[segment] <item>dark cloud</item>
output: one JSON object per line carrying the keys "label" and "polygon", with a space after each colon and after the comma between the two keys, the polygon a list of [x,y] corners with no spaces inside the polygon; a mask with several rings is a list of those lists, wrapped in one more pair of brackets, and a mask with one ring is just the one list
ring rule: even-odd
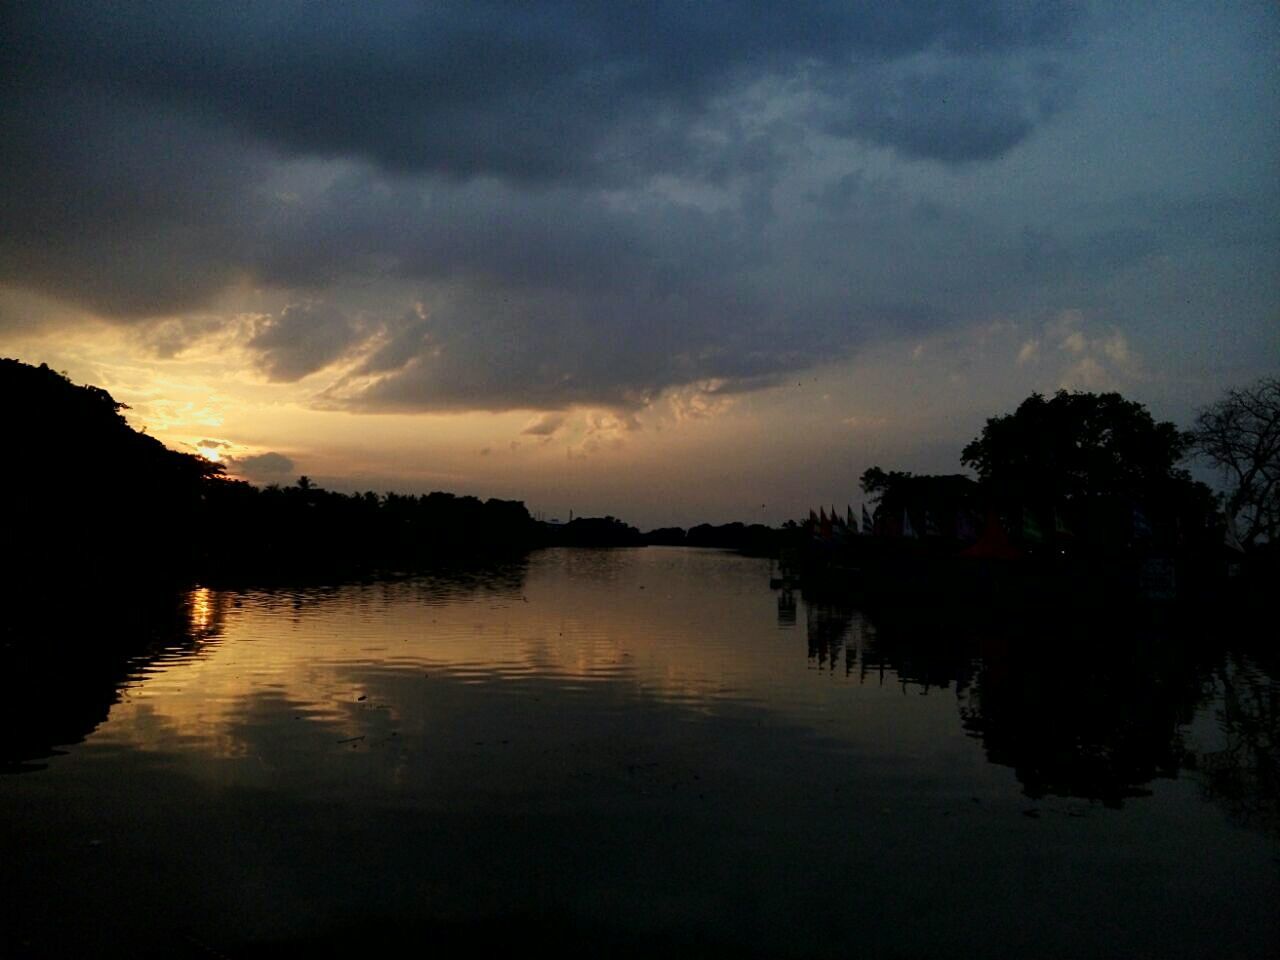
{"label": "dark cloud", "polygon": [[[321,402],[355,410],[563,409],[575,403],[635,407],[675,384],[710,383],[720,392],[755,389],[817,363],[846,355],[877,335],[919,335],[1011,305],[1018,294],[1076,271],[1093,277],[1157,257],[1192,218],[1137,209],[1082,218],[1074,229],[1045,217],[990,224],[947,204],[948,189],[973,168],[1008,156],[1073,105],[1085,22],[1076,3],[1005,0],[762,4],[665,0],[641,4],[563,2],[162,4],[81,1],[5,5],[0,52],[0,281],[84,305],[106,318],[142,322],[138,336],[157,356],[172,357],[223,328],[201,308],[235,283],[291,305],[252,327],[246,345],[271,380],[295,381],[347,359],[349,375],[323,392]],[[855,166],[889,153],[936,187],[928,200]],[[1267,233],[1246,211],[1214,207],[1215,235]]]}
{"label": "dark cloud", "polygon": [[780,371],[808,365],[820,358],[824,338],[813,318],[798,318],[790,327],[722,291],[629,294],[623,291],[527,290],[517,297],[468,287],[440,299],[426,315],[393,332],[369,362],[327,393],[328,402],[354,409],[378,410],[555,409],[576,403],[631,407],[646,403],[667,386],[712,378],[753,379],[760,385]]}
{"label": "dark cloud", "polygon": [[957,164],[996,159],[1027,138],[1040,123],[1053,116],[1070,101],[1075,81],[1051,59],[1034,58],[1030,61],[925,57],[857,69],[828,81],[829,99],[821,117],[829,131],[845,136],[856,137],[894,148],[908,156]]}
{"label": "dark cloud", "polygon": [[128,100],[102,91],[66,87],[40,88],[7,76],[0,99],[0,170],[0,279],[74,300],[106,316],[134,317],[162,314],[205,301],[242,272],[257,210],[249,186],[261,172],[258,155],[183,108]]}
{"label": "dark cloud", "polygon": [[141,330],[141,338],[146,347],[160,359],[169,359],[179,355],[201,340],[223,329],[226,325],[224,318],[213,316],[188,316],[169,319],[148,324]]}
{"label": "dark cloud", "polygon": [[267,318],[259,324],[248,344],[249,348],[257,352],[259,365],[273,381],[293,382],[319,370],[336,360],[361,338],[358,327],[341,311],[324,304],[305,303],[287,306],[278,316]]}
{"label": "dark cloud", "polygon": [[252,480],[277,481],[293,474],[295,467],[294,461],[288,457],[276,452],[269,452],[262,454],[236,458],[229,458],[226,462],[229,473]]}
{"label": "dark cloud", "polygon": [[[785,97],[821,90],[826,129],[946,162],[993,158],[1022,139],[1048,110],[1040,88],[1003,63],[1062,46],[1075,25],[1072,3],[999,0],[962,4],[942,1],[770,4],[724,2],[625,4],[568,2],[161,4],[89,1],[6,4],[0,59],[0,227],[0,279],[69,299],[108,317],[167,316],[200,305],[239,277],[288,286],[321,287],[380,267],[379,249],[388,235],[420,235],[404,269],[438,274],[469,255],[447,232],[407,220],[416,188],[384,178],[382,194],[345,207],[343,192],[364,185],[339,183],[320,196],[293,197],[272,178],[283,162],[345,158],[394,175],[558,184],[569,189],[644,184],[656,173],[674,172],[708,183],[769,174],[808,123],[801,110],[762,129],[750,91],[763,80],[782,83]],[[612,261],[617,246],[597,231],[567,237],[570,210],[547,210],[561,243],[539,246],[536,235],[495,234],[526,254],[505,259],[513,278],[542,269],[539,256],[581,257],[579,271]],[[895,62],[943,57],[945,71],[896,70]],[[755,190],[759,216],[769,211],[767,190]],[[450,219],[447,199],[428,216]],[[182,347],[164,339],[161,353]]]}
{"label": "dark cloud", "polygon": [[[955,317],[922,301],[904,300],[899,276],[877,269],[876,257],[900,266],[909,260],[896,245],[918,243],[913,230],[888,232],[883,223],[901,201],[893,194],[867,189],[833,218],[829,236],[802,219],[786,229],[758,230],[748,209],[711,212],[654,201],[635,201],[622,211],[597,194],[556,189],[522,190],[486,181],[405,200],[415,227],[398,234],[383,250],[398,276],[427,284],[422,307],[370,330],[363,361],[324,395],[324,403],[357,410],[557,409],[575,403],[635,408],[670,386],[714,379],[724,391],[760,388],[795,370],[844,356],[878,329],[922,335]],[[962,263],[941,279],[952,296],[962,284],[985,286],[980,272]],[[869,269],[886,274],[883,283],[852,280]],[[946,229],[950,214],[935,210],[927,219]],[[848,244],[850,230],[866,233],[864,248]],[[347,186],[346,204],[358,210],[361,194]],[[776,258],[780,246],[792,259]]]}
{"label": "dark cloud", "polygon": [[[1076,20],[1072,2],[914,0],[889,6],[875,0],[839,4],[802,0],[784,5],[709,0],[699,3],[671,0],[634,4],[507,0],[372,4],[280,2],[250,6],[212,3],[102,2],[10,4],[4,70],[25,85],[111,88],[139,101],[179,106],[293,154],[360,156],[389,169],[437,172],[459,177],[495,174],[522,180],[615,175],[618,161],[632,152],[612,136],[641,114],[678,127],[700,116],[714,98],[763,76],[843,69],[852,61],[889,61],[928,51],[984,57],[1062,43]],[[682,161],[674,155],[645,157],[666,167]],[[999,90],[999,74],[985,78]],[[893,120],[879,115],[877,130]]]}
{"label": "dark cloud", "polygon": [[1157,194],[1131,196],[1120,202],[1092,202],[1080,205],[1057,228],[1024,228],[1012,260],[1039,279],[1070,274],[1089,276],[1129,269],[1159,258],[1196,256],[1206,249],[1220,251],[1241,248],[1253,250],[1275,249],[1280,243],[1280,232],[1269,204],[1226,194],[1176,197]]}
{"label": "dark cloud", "polygon": [[[1074,30],[1073,4],[996,0],[963,5],[924,0],[887,9],[880,3],[759,5],[734,3],[391,3],[157,4],[157,3],[6,4],[0,59],[0,169],[0,280],[73,301],[116,320],[162,318],[142,335],[157,356],[173,357],[215,328],[183,316],[242,278],[321,301],[334,285],[380,278],[434,284],[429,353],[421,353],[425,328],[391,323],[369,370],[395,372],[363,394],[368,403],[521,404],[635,399],[687,376],[760,376],[781,365],[766,356],[795,350],[769,341],[783,321],[767,304],[748,305],[727,283],[766,248],[749,235],[772,218],[772,180],[815,120],[804,96],[821,96],[825,129],[945,162],[998,155],[1027,135],[1041,114],[1026,104],[1039,93],[997,64],[1061,48]],[[330,307],[292,307],[259,328],[249,344],[273,380],[296,380],[334,361],[367,334]],[[741,216],[716,216],[670,202],[610,205],[604,193],[644,187],[665,172],[718,188],[737,186]],[[313,183],[301,165],[346,162],[349,174]],[[761,84],[792,105],[764,124]],[[944,75],[891,68],[922,58],[952,64]],[[964,69],[970,58],[996,67]]]}

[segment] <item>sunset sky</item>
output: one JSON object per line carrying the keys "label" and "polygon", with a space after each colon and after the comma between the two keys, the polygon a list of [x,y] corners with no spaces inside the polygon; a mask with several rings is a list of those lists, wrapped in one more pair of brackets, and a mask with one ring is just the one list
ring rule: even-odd
{"label": "sunset sky", "polygon": [[1034,390],[1115,389],[1186,426],[1197,406],[1280,367],[1280,7],[1270,0],[1223,3],[809,2],[154,3],[7,2],[0,16],[0,355],[47,364],[129,403],[131,422],[177,449],[205,452],[253,482],[291,482],[302,472],[329,487],[516,497],[547,516],[613,513],[641,526],[796,518],[820,503],[858,503],[857,477],[866,466],[956,472],[963,443]]}

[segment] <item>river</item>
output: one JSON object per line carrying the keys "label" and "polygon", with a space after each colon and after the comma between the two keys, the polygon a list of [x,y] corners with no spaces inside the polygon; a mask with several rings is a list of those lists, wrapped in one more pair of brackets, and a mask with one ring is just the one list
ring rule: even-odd
{"label": "river", "polygon": [[8,956],[280,956],[419,949],[442,954],[488,948],[646,956],[1248,956],[1275,955],[1280,939],[1280,851],[1273,748],[1280,684],[1256,660],[1181,624],[1065,624],[1061,616],[1001,628],[937,610],[867,611],[769,588],[770,562],[706,549],[648,548],[629,550],[547,550],[496,568],[308,590],[190,590],[142,650],[84,665],[75,645],[51,626],[40,665],[12,678],[0,785],[0,874],[5,892],[0,952]]}

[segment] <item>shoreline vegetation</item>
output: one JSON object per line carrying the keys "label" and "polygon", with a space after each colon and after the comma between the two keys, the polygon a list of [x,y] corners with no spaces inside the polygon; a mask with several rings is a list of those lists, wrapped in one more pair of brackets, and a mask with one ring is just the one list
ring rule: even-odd
{"label": "shoreline vegetation", "polygon": [[0,473],[7,510],[6,535],[10,570],[5,590],[18,596],[71,575],[83,578],[87,585],[197,582],[222,585],[318,582],[504,562],[544,546],[636,546],[652,544],[721,547],[762,554],[776,554],[778,532],[759,524],[665,528],[645,533],[615,517],[580,517],[562,525],[535,521],[522,501],[433,492],[420,495],[369,491],[347,494],[320,488],[304,475],[291,485],[256,485],[226,476],[223,466],[195,454],[175,451],[129,425],[121,412],[127,408],[100,387],[78,385],[44,365],[37,367],[12,359],[0,359],[0,401],[15,414],[7,468]]}
{"label": "shoreline vegetation", "polygon": [[779,585],[891,602],[977,602],[1005,607],[1061,603],[1097,609],[1135,598],[1257,601],[1276,571],[1276,544],[1265,536],[1246,550],[1231,542],[1230,525],[1209,488],[1177,466],[1193,451],[1194,435],[1153,420],[1143,407],[1113,394],[1033,395],[1009,416],[992,418],[961,458],[977,475],[925,476],[872,467],[862,475],[862,519],[823,510],[779,527],[737,523],[642,531],[611,515],[550,524],[533,519],[523,502],[452,494],[342,493],[321,489],[304,476],[291,486],[258,486],[225,476],[223,465],[172,449],[126,423],[122,405],[102,388],[78,385],[47,367],[0,358],[0,398],[15,415],[8,467],[0,475],[8,508],[6,592],[19,599],[76,576],[88,595],[99,589],[199,583],[223,586],[326,582],[509,562],[538,547],[667,545],[722,548],[781,561]]}
{"label": "shoreline vegetation", "polygon": [[[465,591],[501,585],[519,597],[533,550],[543,547],[707,546],[771,559],[779,622],[794,622],[803,597],[811,652],[822,655],[860,609],[876,623],[883,642],[902,636],[901,662],[971,656],[975,642],[1057,663],[1055,649],[1070,623],[1078,636],[1176,637],[1176,647],[1238,648],[1273,666],[1280,651],[1270,637],[1266,593],[1278,582],[1275,541],[1230,547],[1227,522],[1208,489],[1176,468],[1189,438],[1152,421],[1138,405],[1084,394],[1032,399],[1009,418],[996,418],[964,454],[979,476],[918,476],[872,467],[862,476],[862,519],[825,510],[777,528],[740,523],[642,531],[612,516],[552,524],[536,522],[522,502],[453,495],[343,494],[318,488],[304,477],[290,487],[253,485],[225,477],[217,463],[175,451],[129,426],[107,391],[74,384],[53,370],[0,359],[0,397],[16,415],[4,485],[6,575],[1,581],[0,669],[21,681],[0,714],[0,771],[29,769],[56,744],[76,742],[104,720],[125,678],[142,663],[176,649],[193,649],[217,631],[216,616],[199,608],[211,588],[334,591],[344,583],[420,575]],[[1111,449],[1078,447],[1069,423],[1046,428],[1035,420],[1083,415],[1128,438]],[[1010,422],[1034,436],[1066,437],[1070,452],[1037,442],[1040,458],[1025,456],[1026,442],[1005,443]],[[1083,448],[1088,464],[1069,462]]]}

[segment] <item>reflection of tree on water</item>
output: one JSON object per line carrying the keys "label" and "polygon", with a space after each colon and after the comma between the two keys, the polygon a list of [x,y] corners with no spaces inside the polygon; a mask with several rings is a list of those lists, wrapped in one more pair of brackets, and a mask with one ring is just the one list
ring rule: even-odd
{"label": "reflection of tree on water", "polygon": [[1118,807],[1125,798],[1148,795],[1147,785],[1157,777],[1174,777],[1193,760],[1184,742],[1184,730],[1208,695],[1204,665],[1194,660],[1190,638],[1140,623],[1019,623],[1010,621],[966,622],[959,614],[900,606],[879,608],[867,616],[862,653],[862,672],[891,670],[903,684],[918,684],[923,691],[955,685],[961,722],[982,744],[990,762],[1013,768],[1028,797],[1050,795],[1082,797]]}
{"label": "reflection of tree on water", "polygon": [[[965,685],[973,673],[974,644],[953,629],[941,629],[935,620],[923,624],[903,609],[879,609],[871,613],[832,597],[805,597],[805,611],[808,657],[821,670],[835,670],[842,667],[846,676],[851,676],[858,667],[861,682],[875,676],[882,684],[889,672],[904,686],[919,686],[925,694],[934,688],[947,689],[954,683]],[[788,609],[783,602],[784,593],[778,600],[779,624],[795,621],[794,599]]]}
{"label": "reflection of tree on water", "polygon": [[1051,794],[1096,799],[1109,806],[1120,806],[1125,798],[1149,795],[1148,784],[1157,777],[1173,778],[1193,761],[1184,742],[1184,729],[1206,696],[1203,673],[1192,660],[1190,646],[1168,633],[1135,629],[1132,625],[1087,623],[1065,631],[1051,628],[984,637],[981,669],[959,704],[964,728],[981,739],[989,761],[1013,767],[1027,795],[1036,798]]}
{"label": "reflection of tree on water", "polygon": [[779,626],[789,628],[795,626],[797,621],[797,605],[794,593],[791,589],[784,589],[779,592],[777,599],[777,619]]}
{"label": "reflection of tree on water", "polygon": [[[896,682],[924,693],[955,688],[963,728],[980,741],[990,762],[1013,768],[1026,794],[1034,798],[1052,795],[1086,798],[1112,806],[1150,793],[1149,784],[1158,777],[1172,778],[1198,765],[1185,734],[1197,710],[1213,695],[1212,661],[1206,661],[1201,637],[1139,622],[1054,624],[966,623],[951,615],[899,606],[862,611],[848,604],[806,598],[807,655],[820,670],[843,670],[863,681]],[[1197,758],[1206,792],[1246,820],[1280,825],[1280,781],[1272,752],[1280,726],[1280,687],[1267,673],[1236,669],[1219,680],[1227,688],[1219,718],[1227,746]]]}
{"label": "reflection of tree on water", "polygon": [[807,601],[805,611],[808,648],[808,658],[816,663],[819,670],[835,670],[845,652],[846,673],[850,671],[856,655],[856,648],[851,642],[846,646],[854,620],[855,612],[851,607]]}
{"label": "reflection of tree on water", "polygon": [[1232,816],[1249,826],[1280,832],[1280,766],[1277,762],[1276,750],[1280,740],[1280,681],[1247,658],[1233,655],[1227,657],[1216,673],[1223,697],[1214,715],[1223,741],[1218,748],[1196,755],[1200,781],[1206,796],[1222,804]]}
{"label": "reflection of tree on water", "polygon": [[976,650],[972,637],[955,623],[934,618],[921,618],[915,609],[899,606],[877,607],[868,613],[863,631],[864,641],[862,664],[863,675],[891,670],[903,685],[917,685],[924,694],[935,688],[945,690],[954,685],[962,691],[972,679]]}
{"label": "reflection of tree on water", "polygon": [[[38,761],[60,753],[56,748],[80,743],[104,721],[126,685],[160,659],[198,656],[203,645],[220,637],[228,608],[240,605],[237,593],[200,587],[189,590],[109,591],[78,595],[72,602],[53,596],[9,611],[0,638],[0,673],[7,681],[6,695],[0,702],[0,773],[39,769]],[[445,569],[412,578],[380,580],[365,586],[386,599],[409,597],[427,606],[479,594],[517,600],[522,595],[528,563],[522,558],[513,561]],[[297,610],[348,595],[353,585],[295,590],[272,590],[255,597],[260,607]]]}
{"label": "reflection of tree on water", "polygon": [[187,591],[165,591],[77,597],[74,602],[44,604],[39,608],[11,612],[0,646],[0,674],[7,679],[7,691],[0,708],[0,773],[39,769],[43,765],[31,763],[60,753],[56,748],[81,742],[105,720],[126,684],[159,658],[191,654],[220,635],[226,609],[226,597],[202,587]]}

